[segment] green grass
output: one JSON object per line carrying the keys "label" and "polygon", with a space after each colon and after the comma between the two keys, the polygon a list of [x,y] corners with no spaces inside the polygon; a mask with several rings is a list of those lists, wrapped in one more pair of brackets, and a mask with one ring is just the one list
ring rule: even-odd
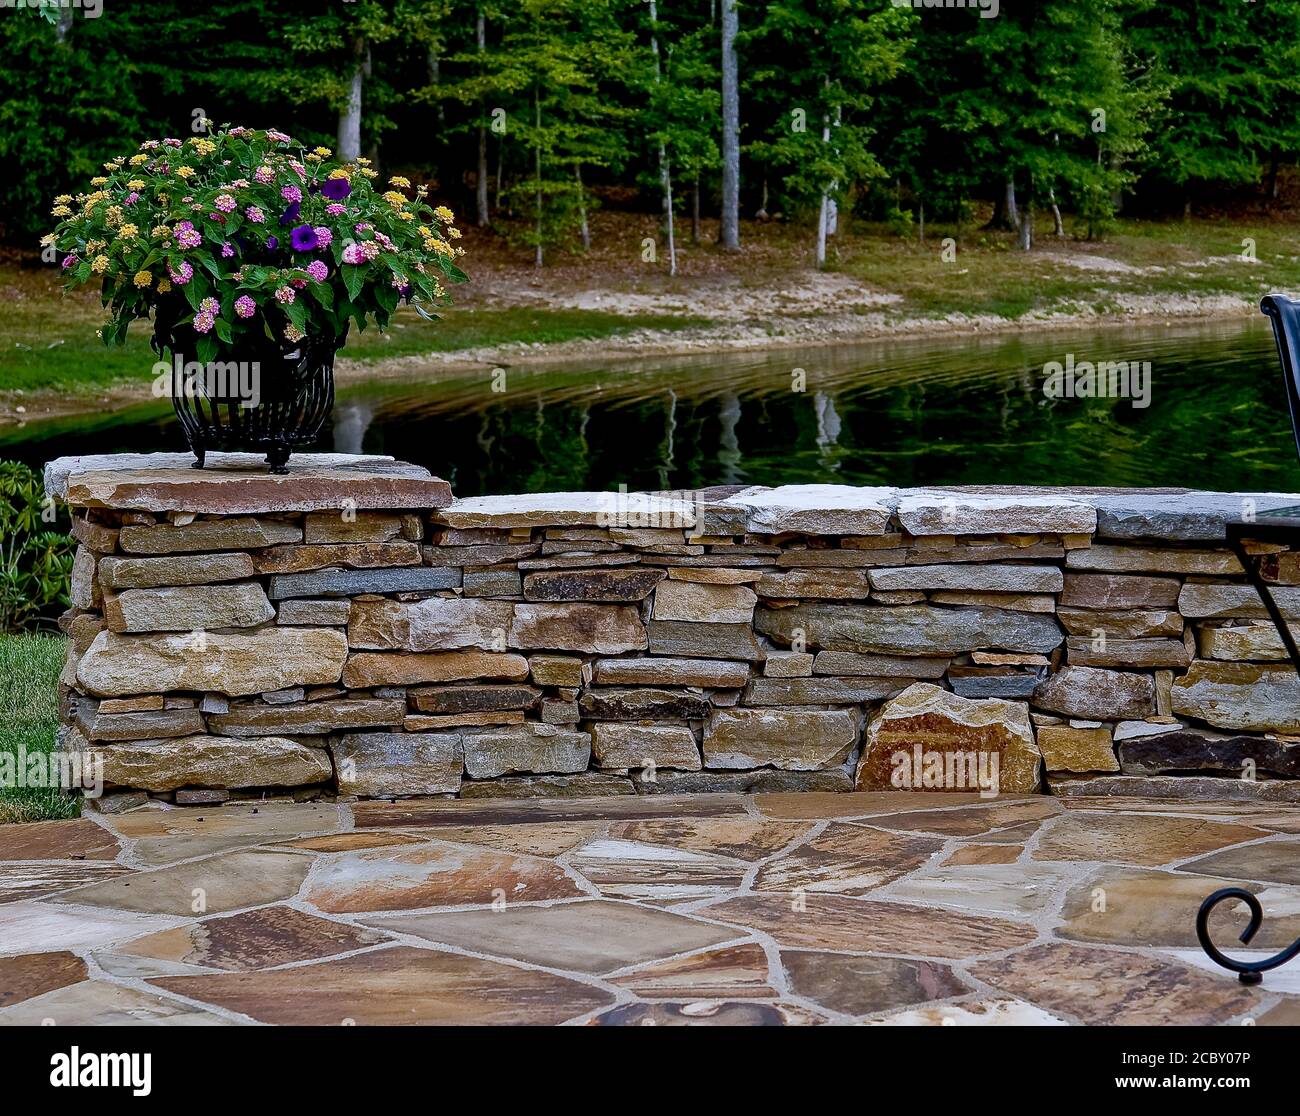
{"label": "green grass", "polygon": [[[62,637],[46,635],[0,635],[0,751],[18,756],[21,750],[29,754],[38,751],[50,752],[54,747],[57,724],[57,680],[64,662],[67,644]],[[56,788],[0,786],[0,823],[23,822],[76,816],[79,812],[79,801]]]}
{"label": "green grass", "polygon": [[[98,298],[63,294],[49,276],[5,264],[0,267],[0,287],[12,286],[20,295],[0,305],[0,393],[52,391],[85,395],[130,383],[139,384],[142,401],[149,399],[156,357],[149,345],[147,322],[132,323],[124,346],[106,347],[95,333],[104,321]],[[555,343],[577,339],[601,339],[642,329],[673,330],[708,325],[707,319],[660,314],[620,314],[608,311],[537,308],[488,310],[452,307],[444,310],[440,322],[429,322],[407,308],[398,313],[385,334],[372,327],[351,333],[342,356],[361,362],[519,342]]]}

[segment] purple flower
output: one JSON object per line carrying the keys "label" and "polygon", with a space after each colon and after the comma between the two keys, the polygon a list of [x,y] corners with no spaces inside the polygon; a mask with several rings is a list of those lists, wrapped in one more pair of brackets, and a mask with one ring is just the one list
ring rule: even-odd
{"label": "purple flower", "polygon": [[327,226],[317,226],[313,229],[316,235],[318,247],[323,249],[328,247],[332,243],[333,237],[332,231]]}
{"label": "purple flower", "polygon": [[62,268],[66,270],[76,265],[78,261],[78,257],[74,254],[67,255],[62,263]]}
{"label": "purple flower", "polygon": [[326,263],[320,260],[314,260],[305,269],[315,282],[322,282],[328,277],[328,267]]}
{"label": "purple flower", "polygon": [[275,250],[278,246],[278,238],[274,236],[267,237],[266,246],[268,250]]}
{"label": "purple flower", "polygon": [[264,222],[265,216],[262,210],[256,206],[248,206],[245,211],[245,216],[251,223],[260,224]]}
{"label": "purple flower", "polygon": [[326,198],[332,201],[340,201],[351,194],[351,183],[344,177],[328,179],[321,187],[321,194]]}
{"label": "purple flower", "polygon": [[193,275],[193,268],[188,262],[182,261],[176,270],[168,266],[169,275],[172,283],[178,286],[182,286],[189,282]]}
{"label": "purple flower", "polygon": [[234,307],[236,315],[241,318],[249,318],[253,316],[256,311],[256,302],[250,295],[243,295],[235,300]]}
{"label": "purple flower", "polygon": [[299,201],[294,201],[288,207],[282,215],[279,222],[282,225],[288,225],[297,220],[300,214],[301,204]]}
{"label": "purple flower", "polygon": [[344,249],[342,255],[342,261],[347,264],[352,265],[359,265],[366,261],[360,245],[354,244],[349,244]]}
{"label": "purple flower", "polygon": [[220,250],[221,258],[232,258],[235,254],[235,250],[231,243],[225,241]]}
{"label": "purple flower", "polygon": [[300,252],[314,251],[319,245],[319,240],[316,230],[305,224],[294,227],[291,231],[291,242],[294,250]]}
{"label": "purple flower", "polygon": [[337,217],[346,214],[347,210],[346,206],[340,203],[332,203],[325,206],[325,211],[328,216]]}
{"label": "purple flower", "polygon": [[137,191],[132,191],[125,197],[125,205],[134,205],[139,199],[139,195]]}
{"label": "purple flower", "polygon": [[292,202],[301,202],[302,198],[302,192],[297,186],[284,186],[281,191],[281,196],[286,200]]}

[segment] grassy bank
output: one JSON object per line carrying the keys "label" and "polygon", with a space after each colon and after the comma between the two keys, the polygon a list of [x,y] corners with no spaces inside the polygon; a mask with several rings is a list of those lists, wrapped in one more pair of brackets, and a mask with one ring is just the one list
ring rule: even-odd
{"label": "grassy bank", "polygon": [[[1297,287],[1296,223],[1241,216],[1187,221],[1124,221],[1101,243],[1054,237],[1049,223],[1039,220],[1034,251],[1019,252],[1012,234],[932,224],[923,243],[914,231],[905,238],[883,226],[845,220],[823,273],[810,268],[811,232],[800,224],[745,222],[740,253],[721,252],[713,242],[716,223],[706,222],[702,243],[679,237],[678,276],[668,277],[664,261],[640,263],[641,244],[658,233],[655,217],[602,211],[593,220],[593,247],[585,253],[554,252],[540,274],[521,251],[488,231],[469,230],[465,239],[471,282],[454,291],[458,302],[435,324],[403,311],[388,332],[353,333],[343,352],[347,376],[355,380],[394,358],[441,354],[482,362],[482,350],[511,345],[519,359],[536,358],[567,342],[594,342],[584,352],[601,354],[600,341],[651,353],[718,345],[779,334],[844,337],[907,329],[928,333],[949,328],[1013,328],[1043,321],[1192,317],[1246,309],[1264,291]],[[94,334],[103,319],[97,296],[87,290],[64,296],[55,269],[11,254],[0,264],[0,420],[41,412],[40,399],[81,400],[112,407],[140,401],[155,358],[147,344],[148,323],[136,323],[124,348],[106,349]],[[944,239],[956,241],[956,258],[944,257]]]}
{"label": "grassy bank", "polygon": [[[57,723],[57,680],[64,661],[67,642],[61,637],[46,635],[0,635],[0,751],[15,755],[53,750]],[[57,789],[0,786],[0,824],[77,816],[80,802]]]}

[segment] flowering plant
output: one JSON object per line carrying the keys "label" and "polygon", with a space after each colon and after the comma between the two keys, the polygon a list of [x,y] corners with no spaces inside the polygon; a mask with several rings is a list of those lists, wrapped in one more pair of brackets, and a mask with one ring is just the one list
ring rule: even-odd
{"label": "flowering plant", "polygon": [[222,130],[192,138],[145,141],[136,154],[110,159],[88,193],[56,197],[52,213],[60,222],[41,242],[60,251],[68,288],[99,280],[109,320],[100,333],[106,343],[123,343],[130,320],[154,315],[158,335],[164,322],[193,328],[197,360],[212,361],[221,348],[281,339],[291,344],[309,335],[342,342],[351,321],[363,330],[370,319],[382,329],[403,300],[428,318],[426,307],[450,302],[444,283],[466,279],[454,262],[463,253],[451,211],[427,204],[427,188],[395,176],[381,193],[367,159],[341,164],[322,146],[308,152],[282,132],[223,126]]}

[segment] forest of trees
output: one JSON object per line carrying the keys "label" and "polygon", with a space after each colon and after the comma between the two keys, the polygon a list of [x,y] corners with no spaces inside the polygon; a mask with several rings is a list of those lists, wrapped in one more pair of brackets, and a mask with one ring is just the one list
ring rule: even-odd
{"label": "forest of trees", "polygon": [[1186,213],[1217,191],[1253,185],[1267,193],[1300,149],[1300,0],[1163,2],[1156,0],[1001,0],[996,18],[982,18],[979,8],[897,4],[892,0],[212,0],[110,0],[96,20],[73,8],[0,11],[0,234],[21,246],[46,229],[50,197],[80,188],[105,159],[158,135],[188,135],[199,118],[280,128],[351,157],[367,155],[385,170],[419,174],[468,222],[495,229],[531,251],[539,267],[551,248],[589,245],[594,206],[619,205],[662,213],[660,259],[672,271],[681,239],[700,240],[702,217],[720,219],[718,244],[738,248],[743,217],[807,221],[810,255],[820,264],[844,210],[923,236],[926,220],[964,225],[976,200],[994,200],[993,226],[1018,230],[1021,247],[1032,248],[1033,215],[1051,213],[1057,235],[1101,236],[1119,211]]}

